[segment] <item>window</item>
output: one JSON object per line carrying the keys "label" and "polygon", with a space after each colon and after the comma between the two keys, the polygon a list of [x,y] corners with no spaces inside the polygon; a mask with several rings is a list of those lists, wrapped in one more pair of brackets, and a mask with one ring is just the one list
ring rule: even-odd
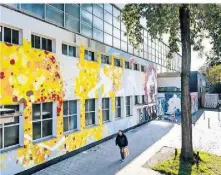
{"label": "window", "polygon": [[103,9],[99,6],[95,4],[93,4],[93,14],[102,19],[103,19]]}
{"label": "window", "polygon": [[113,43],[114,47],[119,48],[120,48],[120,40],[114,37],[113,38]]}
{"label": "window", "polygon": [[81,33],[86,36],[92,38],[92,27],[89,26],[81,22]]}
{"label": "window", "polygon": [[81,12],[81,20],[85,22],[90,25],[92,25],[92,14],[82,9]]}
{"label": "window", "polygon": [[119,29],[120,29],[120,20],[117,18],[113,17],[113,25]]}
{"label": "window", "polygon": [[109,23],[104,22],[104,31],[107,33],[112,35],[112,25],[108,24]]}
{"label": "window", "polygon": [[71,100],[73,101],[67,101],[63,102],[63,112],[64,122],[63,126],[64,132],[69,131],[76,130],[77,128],[77,101],[75,100]]}
{"label": "window", "polygon": [[131,96],[127,96],[126,99],[126,114],[127,118],[129,116],[131,116]]}
{"label": "window", "polygon": [[103,98],[102,101],[102,116],[103,122],[108,121],[109,121],[109,115],[110,109],[109,111],[110,107],[109,102],[109,98]]}
{"label": "window", "polygon": [[108,34],[104,33],[104,43],[108,44],[108,45],[112,46],[112,36]]}
{"label": "window", "polygon": [[146,99],[145,95],[142,95],[142,104],[146,104]]}
{"label": "window", "polygon": [[85,59],[91,61],[95,61],[94,54],[95,53],[87,50],[85,50]]}
{"label": "window", "polygon": [[49,5],[54,7],[62,11],[64,11],[64,4],[60,4],[54,3],[53,4],[49,4]]}
{"label": "window", "polygon": [[32,34],[31,37],[32,47],[34,48],[50,51],[51,53],[52,49],[52,40],[48,39],[38,36]]}
{"label": "window", "polygon": [[101,54],[101,63],[107,64],[111,64],[109,56],[108,56]]}
{"label": "window", "polygon": [[120,10],[116,9],[118,8],[113,7],[113,14],[115,17],[119,17],[120,15]]}
{"label": "window", "polygon": [[131,69],[130,64],[128,61],[125,61],[125,68],[127,69]]}
{"label": "window", "polygon": [[104,14],[104,20],[110,24],[112,24],[112,15],[106,12]]}
{"label": "window", "polygon": [[65,12],[70,15],[76,18],[80,19],[80,7],[76,5],[72,4],[65,4]]}
{"label": "window", "polygon": [[112,14],[112,5],[110,4],[104,4],[104,9],[110,13]]}
{"label": "window", "polygon": [[120,38],[120,30],[114,27],[113,28],[113,35],[118,38]]}
{"label": "window", "polygon": [[28,4],[22,3],[21,5],[21,9],[30,13],[38,17],[43,18],[44,18],[45,14],[45,4]]}
{"label": "window", "polygon": [[95,28],[93,28],[93,38],[99,41],[103,42],[103,32]]}
{"label": "window", "polygon": [[3,106],[0,106],[1,111],[0,114],[1,116],[8,115],[14,116],[12,120],[6,123],[2,123],[1,121],[0,128],[0,150],[11,147],[15,146],[19,146],[20,144],[19,137],[21,133],[20,132],[20,123],[21,123],[19,118],[20,114],[18,113],[19,109],[19,105],[7,105]]}
{"label": "window", "polygon": [[95,123],[95,99],[88,99],[87,101],[86,99],[85,106],[85,114],[86,122],[86,126],[94,125]]}
{"label": "window", "polygon": [[32,107],[32,116],[33,134],[33,140],[36,140],[44,138],[50,136],[52,136],[53,132],[53,103],[51,102],[46,102],[48,103],[33,104]]}
{"label": "window", "polygon": [[121,62],[121,60],[117,58],[115,58],[114,61],[114,65],[118,67],[122,67]]}
{"label": "window", "polygon": [[103,23],[103,20],[100,19],[94,16],[93,17],[93,26],[98,29],[103,31],[103,25],[104,27]]}
{"label": "window", "polygon": [[90,12],[92,12],[92,4],[86,3],[85,4],[81,4],[81,7]]}
{"label": "window", "polygon": [[121,41],[121,49],[125,51],[127,51],[127,42]]}
{"label": "window", "polygon": [[60,26],[64,26],[64,12],[61,11],[56,9],[57,8],[54,8],[48,5],[46,5],[46,18],[47,20],[52,22],[53,23],[60,25]]}
{"label": "window", "polygon": [[141,71],[144,72],[145,72],[145,66],[141,65]]}
{"label": "window", "polygon": [[135,105],[138,104],[139,104],[139,96],[137,95],[135,95]]}
{"label": "window", "polygon": [[140,71],[138,70],[140,70],[139,65],[140,64],[134,63],[134,70]]}
{"label": "window", "polygon": [[14,44],[19,44],[19,31],[17,30],[6,27],[0,26],[0,41],[1,41]]}
{"label": "window", "polygon": [[121,97],[116,97],[115,99],[115,103],[116,109],[115,118],[121,118],[121,105],[122,107],[121,102]]}
{"label": "window", "polygon": [[79,32],[80,32],[80,24],[79,20],[72,17],[66,14],[65,17],[65,27],[70,30],[72,31]]}
{"label": "window", "polygon": [[76,47],[64,44],[62,44],[62,54],[74,57],[76,57]]}

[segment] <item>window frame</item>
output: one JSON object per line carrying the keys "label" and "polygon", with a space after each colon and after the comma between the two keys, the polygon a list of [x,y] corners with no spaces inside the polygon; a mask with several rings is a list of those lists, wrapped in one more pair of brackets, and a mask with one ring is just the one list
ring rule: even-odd
{"label": "window frame", "polygon": [[[88,128],[96,125],[96,99],[94,98],[90,98],[92,99],[85,99],[85,124],[86,128]],[[87,118],[86,114],[90,114],[88,113],[94,113],[94,123],[87,125]],[[90,110],[87,111],[86,105],[86,101],[89,100],[89,103],[87,104],[89,105],[90,101],[90,100],[94,100],[94,110]],[[88,106],[88,108],[88,109],[91,107]],[[92,120],[93,122],[93,117]]]}
{"label": "window frame", "polygon": [[[20,29],[5,25],[1,24],[0,23],[1,33],[0,39],[1,38],[0,42],[8,43],[10,44],[17,45],[21,45],[21,36],[20,38],[21,34],[21,30]],[[5,28],[11,29],[10,30],[10,31],[11,36],[10,34],[11,39],[10,37],[11,42],[6,42],[5,39]],[[18,40],[17,38],[18,42],[19,43],[13,43],[13,31],[19,32],[18,33]]]}
{"label": "window frame", "polygon": [[[132,97],[130,96],[126,96],[125,99],[125,103],[126,113],[126,117],[128,117],[132,116]],[[128,115],[127,112],[127,108],[129,108],[130,113]],[[128,100],[129,97],[129,105],[128,103],[127,99]]]}
{"label": "window frame", "polygon": [[[111,57],[109,55],[101,54],[101,63],[103,64],[107,64],[111,65]],[[108,62],[103,62],[102,59],[103,61],[102,56],[108,57]]]}
{"label": "window frame", "polygon": [[[84,59],[88,61],[91,61],[96,62],[97,60],[95,58],[95,52],[87,49],[85,49],[84,52]],[[91,60],[87,59],[86,55],[86,51],[88,54],[90,52],[92,54],[92,58],[94,59]]]}
{"label": "window frame", "polygon": [[[110,121],[110,110],[111,112],[110,107],[110,98],[102,98],[102,122],[105,123]],[[108,111],[108,119],[106,120],[104,120],[103,115],[103,111]],[[108,108],[103,108],[103,100],[108,100]],[[105,101],[104,102],[105,104]]]}
{"label": "window frame", "polygon": [[[19,112],[22,114],[18,116],[15,117],[18,117],[18,123],[14,124],[9,124],[5,125],[5,123],[1,124],[0,123],[0,128],[2,128],[2,148],[0,148],[0,153],[6,152],[23,146],[24,144],[24,138],[23,121],[23,113],[24,105],[22,104],[8,104],[6,105],[2,104],[1,103],[0,108],[3,108],[7,106],[18,106],[18,111],[15,110],[15,112]],[[12,127],[14,126],[18,126],[18,131],[19,129],[18,136],[18,140],[19,138],[18,144],[7,146],[9,147],[4,147],[4,129],[8,127]]]}
{"label": "window frame", "polygon": [[141,65],[141,72],[145,72],[145,66],[143,65]]}
{"label": "window frame", "polygon": [[[122,60],[120,58],[114,57],[114,66],[122,68]],[[119,60],[120,64],[121,65],[117,65],[116,63],[116,60]]]}
{"label": "window frame", "polygon": [[[136,63],[134,63],[134,70],[136,71],[140,71],[140,64]],[[136,65],[138,66],[135,66]],[[137,68],[136,69],[136,67],[137,67]]]}
{"label": "window frame", "polygon": [[[44,51],[53,52],[53,48],[54,40],[50,38],[39,35],[35,33],[31,33],[31,47],[34,49],[44,50]],[[47,46],[48,40],[52,41],[51,42],[51,51],[50,50],[46,50],[42,48],[43,43],[42,45],[42,39],[46,39],[46,48]],[[40,37],[40,48],[36,48],[35,45],[35,37]],[[32,35],[34,38],[34,46],[33,48],[32,41]]]}
{"label": "window frame", "polygon": [[[56,121],[55,116],[57,116],[56,109],[55,110],[55,105],[56,103],[52,101],[48,102],[34,103],[32,105],[32,128],[33,128],[34,128],[33,123],[37,122],[41,122],[41,138],[35,139],[34,138],[33,133],[34,135],[33,129],[32,130],[33,134],[32,132],[32,138],[33,144],[35,144],[46,141],[47,140],[49,140],[55,137],[56,137]],[[42,114],[43,104],[45,104],[46,103],[52,103],[52,118],[47,118],[42,120]],[[42,121],[52,120],[52,134],[44,137],[42,137],[43,130],[42,130],[43,128]],[[33,119],[33,105],[37,105],[35,104],[40,104],[40,119],[34,120]]]}
{"label": "window frame", "polygon": [[[77,57],[77,47],[76,46],[67,44],[62,42],[61,48],[62,52],[62,54],[67,56],[70,57]],[[67,54],[63,53],[63,45],[66,45],[67,47]],[[70,55],[70,47],[73,47],[74,51],[74,56]]]}
{"label": "window frame", "polygon": [[[125,69],[131,69],[131,66],[129,61],[125,61]],[[129,67],[126,66],[128,63]]]}
{"label": "window frame", "polygon": [[[122,113],[122,106],[123,108],[122,101],[122,97],[115,97],[115,119],[119,119],[123,118]],[[117,99],[121,100],[120,101],[120,105],[118,107],[117,104]],[[118,110],[116,109],[120,109],[120,117],[116,114],[118,114]]]}

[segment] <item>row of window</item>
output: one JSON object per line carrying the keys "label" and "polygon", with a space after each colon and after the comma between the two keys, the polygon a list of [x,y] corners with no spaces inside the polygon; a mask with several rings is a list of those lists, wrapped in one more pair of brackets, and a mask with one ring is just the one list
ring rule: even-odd
{"label": "row of window", "polygon": [[[43,140],[54,136],[54,132],[56,128],[56,115],[55,111],[56,107],[54,102],[46,102],[44,103],[38,103],[32,105],[32,117],[33,139],[34,143],[43,141]],[[13,121],[8,123],[4,123],[4,122],[0,124],[0,151],[10,147],[19,146],[20,144],[20,139],[21,135],[20,131],[22,122],[23,120],[21,115],[20,119],[17,115],[17,117],[13,117]],[[78,121],[80,116],[79,101],[77,100],[72,100],[68,101],[63,101],[63,129],[65,133],[73,132],[74,131],[80,129],[79,124],[81,123]],[[96,120],[97,116],[97,99],[87,99],[85,102],[85,123],[86,127],[88,127],[97,124]],[[108,98],[102,98],[102,112],[103,122],[111,121],[111,100]],[[116,97],[115,102],[115,107],[116,109],[115,114],[115,118],[123,118],[123,97]],[[7,105],[5,106],[0,106],[1,115],[9,115],[18,111],[19,111],[19,105]],[[125,99],[125,110],[126,117],[132,116],[132,97],[128,95]]]}
{"label": "row of window", "polygon": [[[43,19],[50,22],[64,27],[71,31],[80,33],[86,36],[122,50],[150,60],[166,67],[168,62],[166,56],[169,50],[165,44],[160,41],[156,40],[151,41],[151,37],[144,28],[143,33],[144,42],[141,48],[140,47],[141,51],[139,51],[133,47],[133,45],[129,43],[127,36],[125,36],[126,29],[121,19],[121,12],[115,7],[110,4],[8,4],[12,7]],[[181,56],[177,54],[174,54],[174,62],[172,66],[171,64],[171,69],[180,70]]]}

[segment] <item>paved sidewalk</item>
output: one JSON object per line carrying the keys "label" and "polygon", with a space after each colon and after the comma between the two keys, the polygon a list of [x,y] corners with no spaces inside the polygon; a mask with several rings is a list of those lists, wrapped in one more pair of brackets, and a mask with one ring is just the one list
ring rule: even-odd
{"label": "paved sidewalk", "polygon": [[[196,123],[194,127],[193,125],[193,147],[198,150],[208,152],[219,155],[221,156],[221,122],[218,118],[218,112],[210,111],[206,111],[205,114],[205,119],[203,114],[200,118]],[[168,134],[163,137],[149,148],[145,151],[138,157],[116,174],[117,175],[157,175],[160,174],[152,170],[142,167],[150,158],[164,146],[174,147],[181,148],[181,126],[179,125],[175,125],[170,131]],[[208,117],[210,120],[210,130],[208,127]],[[221,114],[220,116],[220,120],[221,120]]]}
{"label": "paved sidewalk", "polygon": [[[120,155],[119,148],[115,146],[115,139],[112,139],[97,146],[89,150],[53,165],[34,174],[37,175],[114,175],[123,168],[134,159],[137,157],[149,147],[159,140],[170,131],[173,126],[173,124],[167,122],[157,121],[153,121],[148,123],[126,133],[129,143],[130,156],[123,162],[120,161]],[[133,175],[130,172],[129,175]]]}

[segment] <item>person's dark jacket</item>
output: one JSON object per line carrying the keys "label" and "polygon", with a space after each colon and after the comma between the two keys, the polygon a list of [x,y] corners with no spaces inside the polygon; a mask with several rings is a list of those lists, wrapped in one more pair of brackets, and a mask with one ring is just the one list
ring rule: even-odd
{"label": "person's dark jacket", "polygon": [[127,138],[123,133],[121,137],[119,134],[118,134],[116,138],[116,145],[118,145],[120,147],[124,147],[128,146],[128,142]]}

